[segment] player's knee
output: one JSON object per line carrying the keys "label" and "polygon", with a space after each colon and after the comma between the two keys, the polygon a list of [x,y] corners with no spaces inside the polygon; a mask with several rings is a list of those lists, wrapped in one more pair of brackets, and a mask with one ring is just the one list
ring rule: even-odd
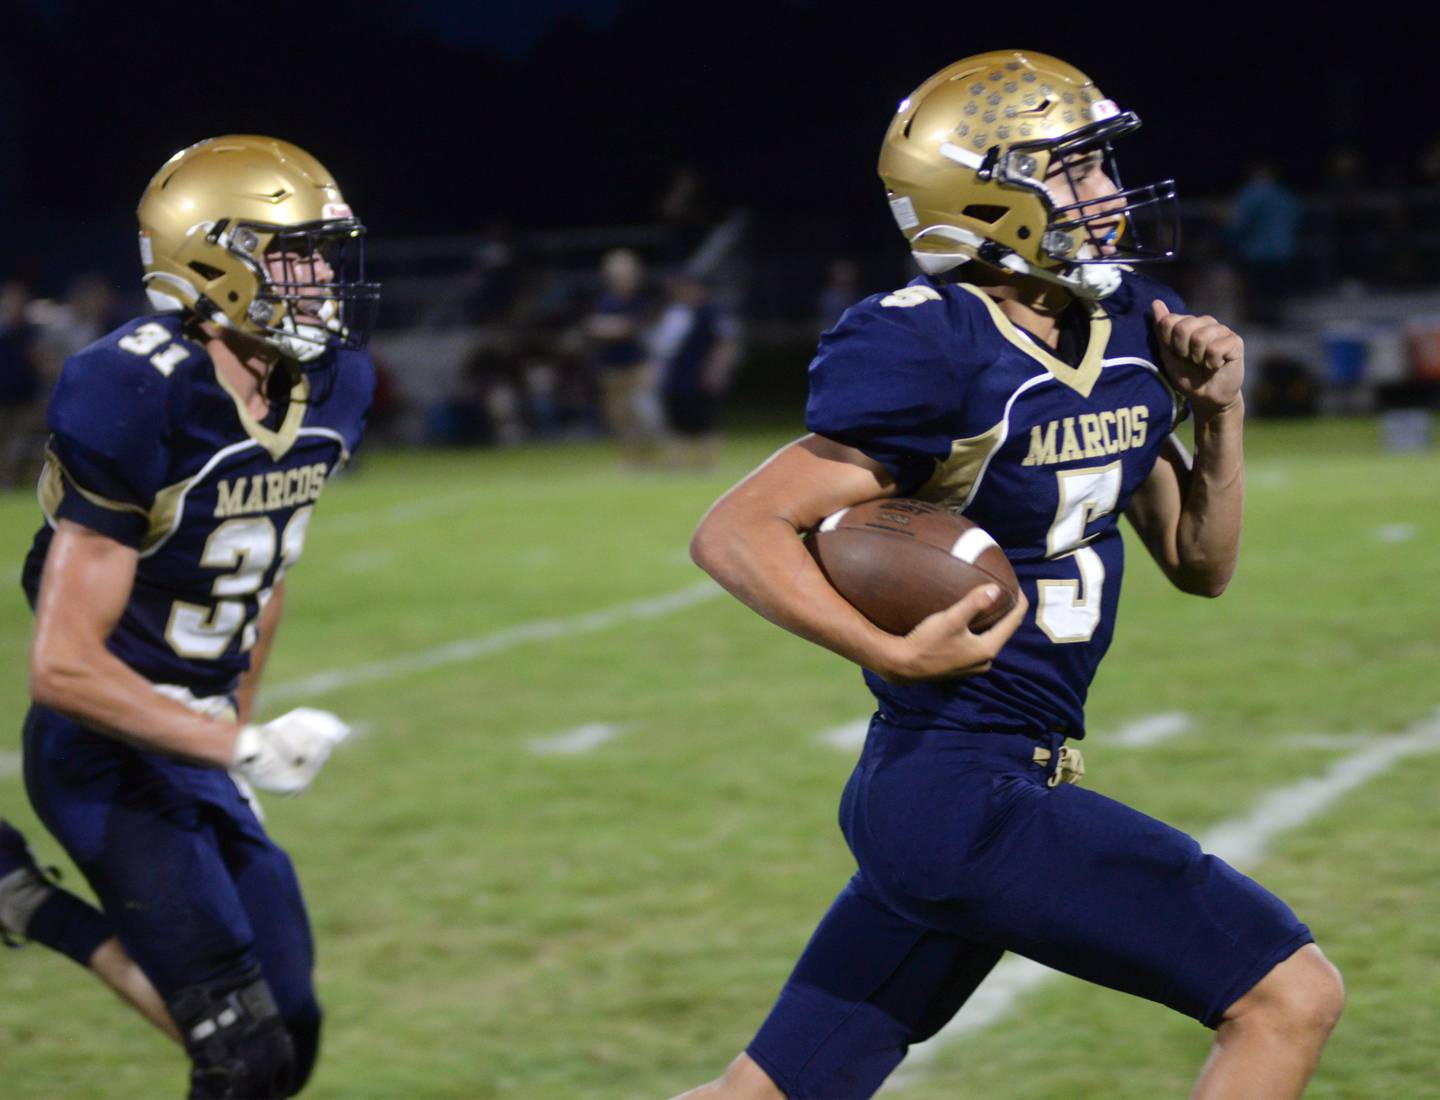
{"label": "player's knee", "polygon": [[1301,949],[1271,970],[1261,982],[1237,1002],[1226,1015],[1227,1020],[1241,1021],[1294,1035],[1314,1036],[1324,1039],[1335,1027],[1344,1009],[1345,999],[1343,980],[1339,971],[1314,944]]}
{"label": "player's knee", "polygon": [[1339,969],[1315,947],[1312,955],[1307,955],[1310,970],[1303,1014],[1315,1030],[1320,1030],[1327,1036],[1337,1024],[1344,1010],[1346,999],[1343,977]]}
{"label": "player's knee", "polygon": [[784,1095],[767,1074],[748,1054],[743,1053],[731,1063],[722,1079],[726,1087],[725,1095],[748,1100],[784,1100]]}
{"label": "player's knee", "polygon": [[257,1100],[278,1100],[293,1094],[296,1063],[295,1043],[257,966],[231,978],[189,987],[171,998],[167,1007],[182,1035],[191,1063],[191,1097],[200,1100],[231,1098],[253,1098]]}
{"label": "player's knee", "polygon": [[677,1096],[673,1100],[785,1100],[785,1095],[770,1078],[748,1054],[742,1053],[727,1068],[720,1078],[697,1087]]}

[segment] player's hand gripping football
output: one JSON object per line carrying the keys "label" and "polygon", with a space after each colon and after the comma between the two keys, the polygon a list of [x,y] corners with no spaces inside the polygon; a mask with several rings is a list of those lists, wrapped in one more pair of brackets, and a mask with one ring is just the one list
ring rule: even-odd
{"label": "player's hand gripping football", "polygon": [[972,632],[969,625],[1003,596],[997,585],[979,585],[950,607],[927,617],[899,641],[899,651],[890,666],[880,672],[885,680],[897,683],[977,675],[988,671],[993,660],[1023,620],[1029,604],[1022,592],[1010,612],[988,629],[979,633]]}
{"label": "player's hand gripping football", "polygon": [[312,708],[297,708],[265,724],[243,726],[237,742],[234,769],[258,789],[290,795],[301,793],[311,783],[335,746],[350,734],[349,726],[332,713]]}
{"label": "player's hand gripping football", "polygon": [[1239,400],[1244,376],[1244,346],[1241,337],[1209,315],[1197,316],[1171,313],[1165,303],[1157,299],[1152,304],[1155,334],[1160,347],[1165,373],[1181,396],[1189,401],[1198,418],[1206,418],[1230,408]]}

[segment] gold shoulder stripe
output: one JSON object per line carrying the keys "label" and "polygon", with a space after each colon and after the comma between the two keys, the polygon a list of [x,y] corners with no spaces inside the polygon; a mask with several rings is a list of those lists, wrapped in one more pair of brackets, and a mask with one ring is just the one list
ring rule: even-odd
{"label": "gold shoulder stripe", "polygon": [[149,516],[149,527],[142,540],[140,549],[143,553],[153,548],[156,544],[169,535],[175,523],[177,513],[187,491],[195,481],[193,477],[165,487],[157,491]]}
{"label": "gold shoulder stripe", "polygon": [[966,502],[987,460],[1003,439],[1005,424],[1003,420],[986,431],[975,436],[953,441],[951,453],[947,461],[937,461],[934,474],[916,494],[919,499],[940,503],[962,504]]}
{"label": "gold shoulder stripe", "polygon": [[47,448],[46,457],[37,488],[37,492],[43,513],[53,523],[68,486],[92,504],[112,510],[137,514],[147,519],[148,527],[139,547],[142,553],[153,546],[169,533],[184,493],[192,483],[193,478],[159,489],[151,508],[147,510],[138,505],[114,501],[94,493],[79,485],[68,472],[53,451]]}
{"label": "gold shoulder stripe", "polygon": [[970,284],[960,283],[959,287],[971,293],[985,304],[998,331],[1012,345],[1047,369],[1052,376],[1084,397],[1088,397],[1102,369],[1104,354],[1111,332],[1111,320],[1098,303],[1089,303],[1090,317],[1090,332],[1085,352],[1079,365],[1073,367],[1055,356],[1022,333],[999,308],[995,301],[980,289]]}
{"label": "gold shoulder stripe", "polygon": [[68,487],[92,504],[112,511],[133,513],[148,518],[150,513],[143,507],[131,503],[112,500],[83,487],[69,474],[52,449],[47,447],[44,464],[37,490],[42,508],[47,516],[53,519]]}

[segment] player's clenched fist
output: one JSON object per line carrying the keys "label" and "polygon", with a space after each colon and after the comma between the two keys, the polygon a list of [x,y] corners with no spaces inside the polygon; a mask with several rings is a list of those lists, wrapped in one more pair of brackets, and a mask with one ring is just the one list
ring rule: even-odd
{"label": "player's clenched fist", "polygon": [[286,794],[298,794],[311,783],[335,746],[350,733],[348,725],[332,713],[312,708],[297,708],[265,724],[243,726],[238,739],[233,768],[258,789]]}
{"label": "player's clenched fist", "polygon": [[952,606],[927,617],[907,635],[898,640],[903,652],[888,669],[877,671],[889,682],[900,683],[978,675],[989,671],[993,660],[1024,619],[1029,604],[1023,593],[1019,593],[1016,605],[994,625],[978,633],[972,632],[970,624],[1001,598],[1001,590],[996,585],[982,585],[975,588]]}
{"label": "player's clenched fist", "polygon": [[1211,415],[1233,405],[1240,396],[1244,373],[1244,344],[1238,334],[1209,315],[1199,316],[1172,313],[1163,301],[1156,299],[1152,305],[1155,335],[1160,346],[1165,372],[1179,393],[1190,402],[1198,416]]}

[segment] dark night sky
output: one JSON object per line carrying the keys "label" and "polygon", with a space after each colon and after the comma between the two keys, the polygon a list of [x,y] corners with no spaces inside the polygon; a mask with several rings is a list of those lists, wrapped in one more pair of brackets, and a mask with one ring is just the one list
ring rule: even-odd
{"label": "dark night sky", "polygon": [[174,149],[217,132],[270,132],[307,146],[328,164],[374,233],[473,232],[500,218],[526,227],[646,220],[669,170],[686,161],[700,169],[718,205],[749,205],[777,241],[892,233],[873,168],[879,139],[895,103],[930,72],[967,53],[1014,44],[1054,53],[1080,64],[1117,101],[1140,112],[1147,126],[1120,149],[1130,182],[1173,174],[1185,195],[1225,193],[1254,158],[1271,158],[1302,191],[1318,184],[1330,149],[1348,143],[1363,152],[1377,182],[1405,175],[1440,132],[1433,105],[1421,99],[1435,54],[1422,35],[1397,24],[1275,11],[1236,18],[1211,5],[1170,5],[1168,11],[1196,10],[1189,28],[1156,22],[1163,10],[1122,19],[1118,5],[1088,3],[1020,21],[1017,15],[1058,9],[920,1],[858,4],[754,0],[705,5],[662,0],[533,0],[525,4],[372,3],[328,6],[150,0],[130,5],[72,0],[6,0],[0,55],[0,218],[13,245],[33,253],[39,232],[65,235],[79,225],[114,240],[130,234],[132,209],[148,177]]}

